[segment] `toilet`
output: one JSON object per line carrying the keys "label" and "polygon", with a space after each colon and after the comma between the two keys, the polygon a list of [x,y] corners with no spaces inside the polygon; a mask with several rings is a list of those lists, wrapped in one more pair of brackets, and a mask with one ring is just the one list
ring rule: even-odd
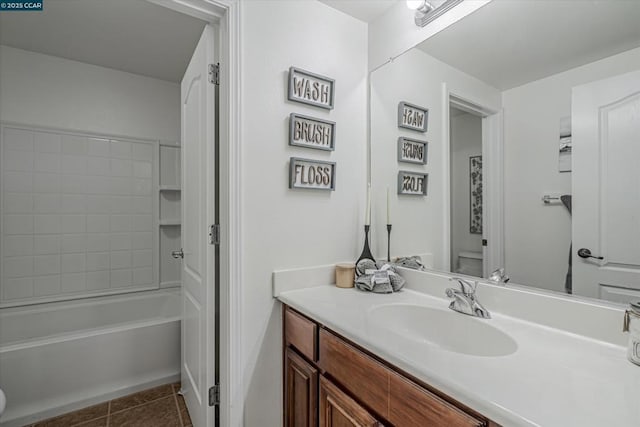
{"label": "toilet", "polygon": [[482,252],[470,251],[461,251],[458,255],[458,263],[456,271],[458,273],[478,277],[483,277],[483,256]]}

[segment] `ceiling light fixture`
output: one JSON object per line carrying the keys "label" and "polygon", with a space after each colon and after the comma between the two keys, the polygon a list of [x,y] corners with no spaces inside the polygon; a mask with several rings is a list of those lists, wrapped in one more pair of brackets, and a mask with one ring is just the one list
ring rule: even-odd
{"label": "ceiling light fixture", "polygon": [[433,5],[428,1],[424,0],[407,0],[406,3],[408,8],[412,10],[416,10],[421,12],[422,13],[427,13],[434,9]]}
{"label": "ceiling light fixture", "polygon": [[420,27],[424,27],[425,26],[451,9],[462,2],[464,0],[435,0],[431,1],[423,0],[407,0],[406,3],[408,8],[415,11],[415,24]]}

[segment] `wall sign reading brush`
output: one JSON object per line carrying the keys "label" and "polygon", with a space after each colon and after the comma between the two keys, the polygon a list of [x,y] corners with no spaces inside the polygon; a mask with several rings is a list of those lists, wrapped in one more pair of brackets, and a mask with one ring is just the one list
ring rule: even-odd
{"label": "wall sign reading brush", "polygon": [[327,109],[333,109],[334,105],[334,90],[335,80],[330,78],[294,67],[290,67],[289,71],[288,92],[288,100]]}
{"label": "wall sign reading brush", "polygon": [[335,190],[335,175],[336,163],[332,162],[321,161],[291,157],[289,167],[289,189],[296,189]]}
{"label": "wall sign reading brush", "polygon": [[289,145],[331,151],[335,150],[335,122],[323,120],[294,113],[291,113],[289,123]]}
{"label": "wall sign reading brush", "polygon": [[421,132],[427,132],[428,113],[428,109],[405,102],[400,102],[398,105],[398,127]]}

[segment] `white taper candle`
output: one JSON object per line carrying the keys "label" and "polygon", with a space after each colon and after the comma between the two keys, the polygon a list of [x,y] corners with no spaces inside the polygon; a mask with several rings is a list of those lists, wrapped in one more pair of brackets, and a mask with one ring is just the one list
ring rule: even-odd
{"label": "white taper candle", "polygon": [[371,217],[371,188],[370,183],[368,184],[367,195],[366,207],[365,218],[365,225],[370,225]]}
{"label": "white taper candle", "polygon": [[386,190],[387,192],[387,224],[391,224],[391,219],[390,210],[391,212],[390,205],[390,191],[388,186]]}

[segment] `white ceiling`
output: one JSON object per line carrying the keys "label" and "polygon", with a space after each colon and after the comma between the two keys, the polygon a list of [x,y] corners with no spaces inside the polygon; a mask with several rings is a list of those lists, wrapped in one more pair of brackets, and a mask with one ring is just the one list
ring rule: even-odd
{"label": "white ceiling", "polygon": [[365,22],[370,23],[400,1],[404,2],[406,0],[318,0],[333,8],[343,12],[355,18]]}
{"label": "white ceiling", "polygon": [[143,0],[46,0],[43,12],[0,13],[0,44],[124,71],[174,82],[180,81],[203,29],[204,22]]}
{"label": "white ceiling", "polygon": [[462,20],[425,41],[417,47],[430,55],[463,71],[501,90],[508,89],[640,46],[640,0],[558,0],[552,1],[530,0],[495,0]]}

